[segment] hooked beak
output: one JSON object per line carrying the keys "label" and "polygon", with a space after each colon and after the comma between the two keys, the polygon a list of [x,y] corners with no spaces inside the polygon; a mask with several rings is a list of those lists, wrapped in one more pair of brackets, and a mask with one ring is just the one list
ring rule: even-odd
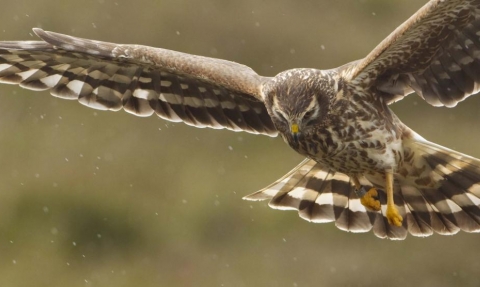
{"label": "hooked beak", "polygon": [[294,141],[297,143],[298,143],[298,140],[299,128],[298,124],[295,123],[291,125],[291,132],[293,136]]}

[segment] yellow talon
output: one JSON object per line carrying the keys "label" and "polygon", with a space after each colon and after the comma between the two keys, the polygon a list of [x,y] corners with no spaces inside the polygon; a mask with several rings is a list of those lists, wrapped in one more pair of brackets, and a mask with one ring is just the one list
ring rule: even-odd
{"label": "yellow talon", "polygon": [[[402,226],[403,218],[400,214],[394,203],[393,186],[393,173],[387,170],[385,174],[386,184],[387,205],[386,214],[387,220],[390,225],[398,226]],[[376,198],[378,197],[378,193],[376,189],[372,187],[371,189],[362,196],[363,192],[365,192],[359,181],[357,177],[353,176],[352,178],[355,185],[357,194],[362,197],[360,199],[362,205],[372,210],[376,211],[380,211],[381,207],[380,201]]]}
{"label": "yellow talon", "polygon": [[403,218],[399,213],[394,203],[393,188],[393,173],[391,172],[386,172],[385,176],[386,178],[386,185],[387,201],[387,205],[386,216],[389,224],[392,225],[397,226],[401,226],[403,221]]}
{"label": "yellow talon", "polygon": [[378,196],[378,193],[376,189],[375,188],[371,188],[360,200],[362,205],[363,205],[366,207],[375,211],[379,211],[381,207],[380,201],[377,199],[374,198]]}
{"label": "yellow talon", "polygon": [[386,216],[390,225],[401,226],[403,221],[403,217],[400,215],[396,207],[394,206],[387,206]]}

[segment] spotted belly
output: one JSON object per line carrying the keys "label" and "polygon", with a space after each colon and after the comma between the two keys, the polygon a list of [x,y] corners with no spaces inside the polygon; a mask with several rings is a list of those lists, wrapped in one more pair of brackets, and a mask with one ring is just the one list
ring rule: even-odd
{"label": "spotted belly", "polygon": [[300,138],[298,142],[288,141],[289,145],[296,151],[305,156],[311,158],[332,170],[350,175],[357,174],[362,174],[383,173],[387,170],[395,171],[403,160],[403,153],[402,140],[394,134],[386,132],[385,130],[380,129],[372,131],[367,135],[355,137],[345,137],[344,134],[326,130],[319,133],[315,132],[310,135],[308,134]]}

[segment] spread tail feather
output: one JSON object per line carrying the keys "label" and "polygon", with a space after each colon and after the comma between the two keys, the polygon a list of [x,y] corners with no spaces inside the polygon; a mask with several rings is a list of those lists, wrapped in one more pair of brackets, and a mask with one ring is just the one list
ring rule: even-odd
{"label": "spread tail feather", "polygon": [[[402,194],[411,209],[411,215],[417,219],[416,222],[420,225],[424,225],[424,228],[430,227],[430,233],[434,231],[441,234],[454,234],[461,230],[467,232],[480,232],[480,160],[424,140],[418,140],[413,143],[413,147],[425,161],[430,170],[431,178],[436,179],[435,188],[424,188],[409,186],[402,186]],[[411,233],[416,232],[425,233],[418,229],[410,228]],[[419,208],[413,208],[416,204]],[[423,207],[420,202],[424,202]]]}
{"label": "spread tail feather", "polygon": [[[298,210],[300,218],[316,223],[335,222],[336,227],[342,230],[358,233],[373,230],[374,234],[380,238],[401,239],[405,238],[407,233],[404,227],[397,227],[389,225],[385,216],[386,212],[386,194],[379,190],[379,199],[382,205],[382,210],[378,212],[367,210],[361,203],[354,190],[354,186],[348,176],[340,173],[335,173],[326,169],[321,165],[310,159],[306,159],[283,177],[265,188],[250,195],[244,197],[244,199],[254,201],[270,199],[269,206],[275,209],[288,210]],[[372,187],[371,183],[364,178],[360,180],[364,187],[368,189]],[[400,211],[404,206],[398,206]]]}
{"label": "spread tail feather", "polygon": [[[283,177],[263,189],[245,197],[246,200],[270,200],[269,206],[276,209],[289,210],[297,210],[301,218],[315,223],[334,222],[339,229],[352,232],[367,232],[371,230],[380,238],[403,239],[409,234],[424,237],[437,233],[447,235],[457,234],[460,230],[467,232],[480,232],[480,160],[471,157],[423,140],[416,139],[410,146],[414,153],[413,159],[424,164],[426,173],[435,180],[435,187],[426,187],[416,184],[406,184],[397,173],[394,187],[394,202],[404,219],[402,226],[398,227],[389,225],[386,216],[386,194],[381,186],[375,186],[378,191],[378,198],[381,204],[381,210],[377,212],[364,208],[355,192],[353,183],[347,175],[332,172],[313,160],[306,159]],[[374,185],[365,178],[360,178],[361,183],[367,190]]]}

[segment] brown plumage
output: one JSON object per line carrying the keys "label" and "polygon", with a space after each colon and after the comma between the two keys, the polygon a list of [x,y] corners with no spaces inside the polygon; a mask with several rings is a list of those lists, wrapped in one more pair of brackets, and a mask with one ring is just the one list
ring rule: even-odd
{"label": "brown plumage", "polygon": [[480,0],[438,0],[429,2],[381,43],[365,58],[331,70],[295,69],[282,72],[274,77],[261,77],[247,66],[227,61],[138,45],[124,45],[90,40],[34,29],[42,41],[22,41],[0,42],[0,82],[19,85],[31,90],[49,90],[52,95],[67,99],[74,99],[91,108],[117,111],[122,109],[139,116],[157,115],[164,119],[201,127],[222,128],[272,136],[280,134],[289,145],[307,159],[285,176],[266,188],[246,197],[250,200],[269,200],[273,208],[298,210],[300,217],[313,222],[333,222],[341,229],[354,232],[373,231],[379,238],[402,239],[409,233],[418,236],[427,236],[433,233],[454,234],[461,230],[468,232],[480,232],[480,161],[427,141],[403,124],[387,106],[414,91],[431,105],[451,107],[480,90]]}

